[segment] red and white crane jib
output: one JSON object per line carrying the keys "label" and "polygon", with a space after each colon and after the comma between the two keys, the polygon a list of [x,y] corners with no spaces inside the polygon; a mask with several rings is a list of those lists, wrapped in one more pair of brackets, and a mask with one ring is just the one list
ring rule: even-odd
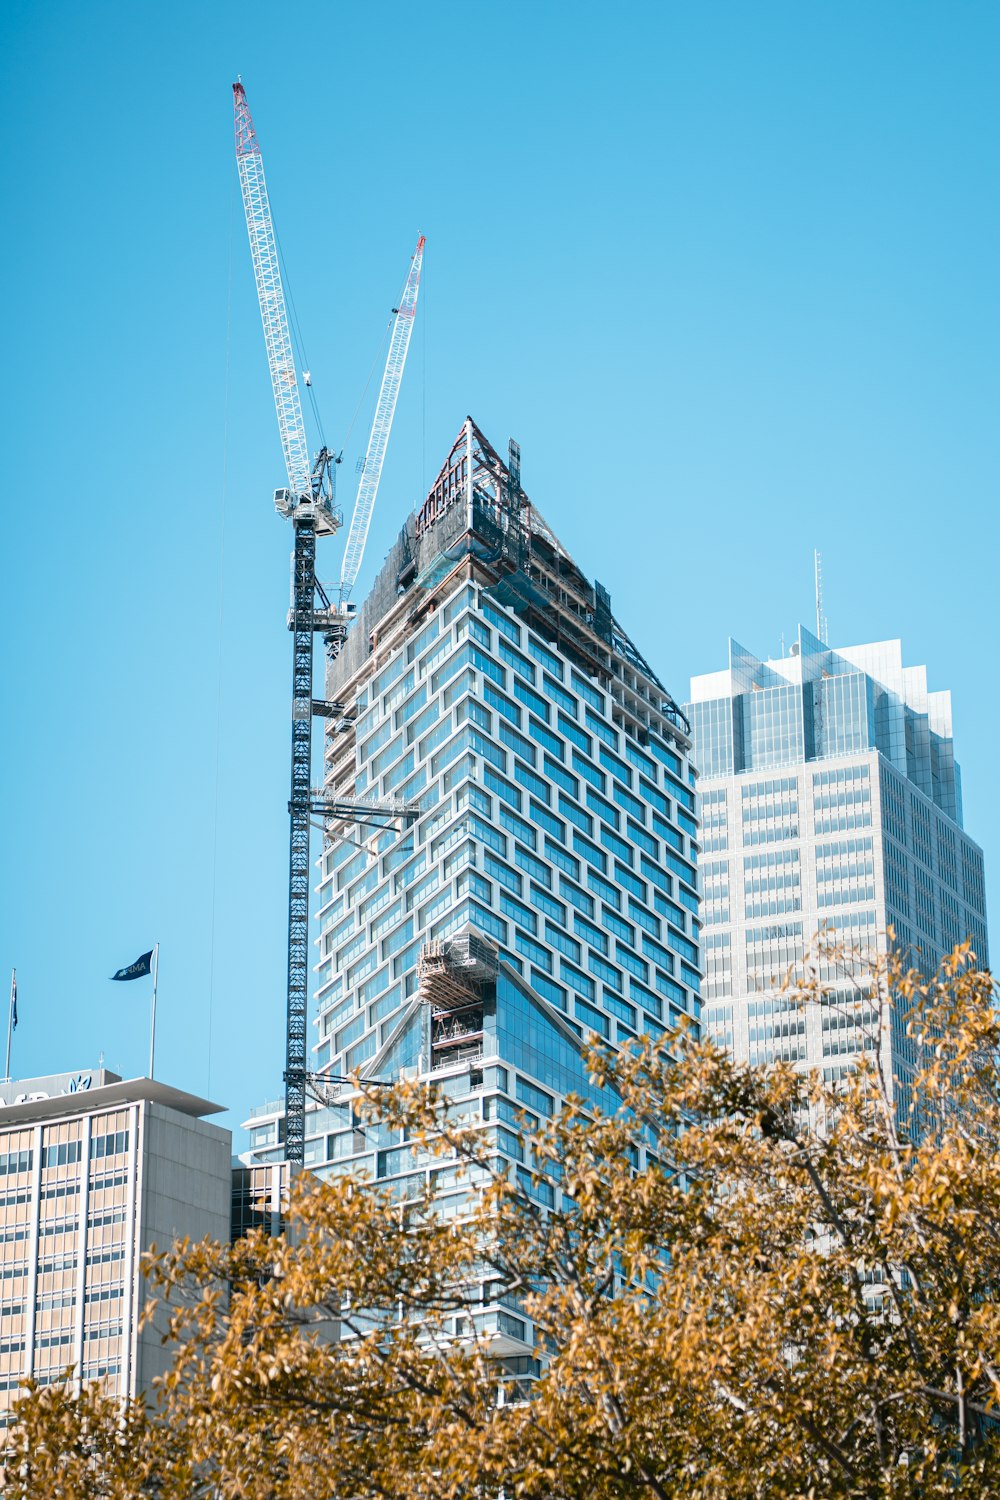
{"label": "red and white crane jib", "polygon": [[404,290],[395,318],[385,367],[345,548],[340,585],[340,603],[345,604],[356,581],[363,557],[410,341],[416,309],[425,238],[419,237]]}
{"label": "red and white crane jib", "polygon": [[296,504],[313,500],[312,473],[275,238],[260,149],[243,86],[238,80],[233,86],[237,162],[279,430],[291,494],[291,505],[281,507],[287,515]]}

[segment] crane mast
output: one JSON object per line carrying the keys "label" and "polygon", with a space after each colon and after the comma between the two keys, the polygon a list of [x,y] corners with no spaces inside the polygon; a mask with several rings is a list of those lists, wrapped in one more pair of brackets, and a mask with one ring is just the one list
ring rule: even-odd
{"label": "crane mast", "polygon": [[369,530],[414,322],[425,241],[425,236],[419,236],[399,307],[394,309],[395,317],[387,358],[345,548],[340,584],[340,602],[346,603],[359,573]]}
{"label": "crane mast", "polygon": [[233,84],[237,163],[288,486],[275,491],[275,508],[294,523],[291,624],[293,639],[293,666],[288,921],[285,1084],[286,1088],[286,1153],[290,1161],[301,1164],[304,1153],[305,1094],[307,1066],[308,950],[313,682],[316,579],[315,560],[317,535],[333,534],[341,523],[333,505],[331,456],[324,447],[311,465],[277,250],[260,149],[242,82]]}

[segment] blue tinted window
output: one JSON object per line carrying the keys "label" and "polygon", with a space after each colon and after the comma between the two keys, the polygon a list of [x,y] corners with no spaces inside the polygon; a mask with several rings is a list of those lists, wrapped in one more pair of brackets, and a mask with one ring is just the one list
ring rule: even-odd
{"label": "blue tinted window", "polygon": [[558,1095],[573,1093],[592,1098],[596,1096],[605,1111],[612,1112],[618,1107],[618,1098],[608,1089],[595,1089],[589,1080],[587,1069],[578,1051],[556,1028],[535,1002],[531,1000],[506,975],[501,974],[498,982],[496,1024],[500,1055],[512,1066],[539,1085]]}

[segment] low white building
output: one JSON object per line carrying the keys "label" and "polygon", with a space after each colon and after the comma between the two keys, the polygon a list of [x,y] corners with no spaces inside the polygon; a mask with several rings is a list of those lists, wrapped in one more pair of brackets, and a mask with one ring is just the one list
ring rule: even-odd
{"label": "low white building", "polygon": [[110,1394],[134,1395],[167,1366],[169,1355],[155,1330],[138,1328],[146,1288],[140,1271],[140,1255],[154,1244],[164,1249],[180,1236],[230,1238],[231,1132],[204,1119],[223,1107],[149,1079],[124,1080],[104,1069],[0,1083],[0,1425],[17,1397],[18,1384],[29,1375],[41,1383],[59,1381],[70,1366],[77,1380],[103,1379]]}

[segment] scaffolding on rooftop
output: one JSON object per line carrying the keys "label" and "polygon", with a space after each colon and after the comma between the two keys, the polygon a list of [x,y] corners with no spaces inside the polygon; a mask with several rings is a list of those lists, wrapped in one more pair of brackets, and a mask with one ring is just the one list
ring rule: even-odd
{"label": "scaffolding on rooftop", "polygon": [[448,939],[430,941],[423,946],[418,961],[418,983],[420,996],[431,1005],[433,1015],[439,1015],[482,1006],[488,987],[495,982],[498,971],[498,952],[493,946],[472,932],[468,931]]}

